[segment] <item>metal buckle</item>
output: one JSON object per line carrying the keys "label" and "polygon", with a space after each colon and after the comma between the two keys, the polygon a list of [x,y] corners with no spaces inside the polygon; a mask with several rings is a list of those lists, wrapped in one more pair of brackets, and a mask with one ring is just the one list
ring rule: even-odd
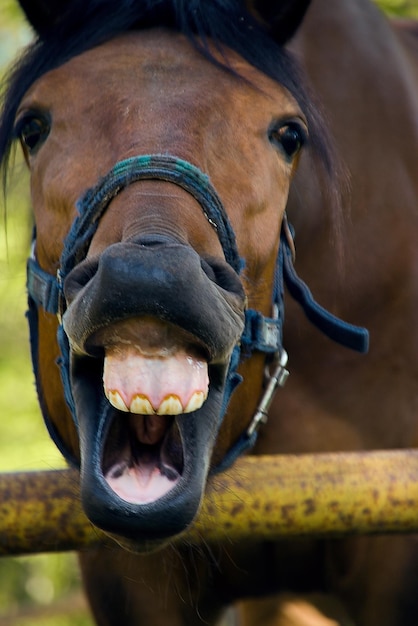
{"label": "metal buckle", "polygon": [[268,419],[268,411],[278,387],[283,387],[289,375],[289,372],[286,368],[288,357],[287,352],[283,349],[278,353],[277,364],[272,374],[266,369],[267,386],[252,420],[246,431],[247,436],[250,437],[261,424],[265,424]]}

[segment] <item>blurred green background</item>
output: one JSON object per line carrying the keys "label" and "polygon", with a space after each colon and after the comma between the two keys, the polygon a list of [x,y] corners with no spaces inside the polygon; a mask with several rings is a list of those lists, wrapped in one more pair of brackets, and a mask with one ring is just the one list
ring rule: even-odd
{"label": "blurred green background", "polygon": [[[27,255],[32,225],[29,209],[28,175],[18,155],[8,189],[7,210],[7,229],[4,205],[0,200],[0,437],[0,472],[34,469],[49,469],[65,466],[62,459],[47,435],[37,404],[30,361],[28,335],[24,314],[26,307],[25,282],[25,260]],[[80,587],[80,579],[75,554],[54,554],[12,558],[0,558],[0,626],[92,626]],[[31,35],[14,0],[0,0],[0,73],[19,49],[30,40]]]}
{"label": "blurred green background", "polygon": [[[30,361],[27,329],[24,314],[26,307],[25,282],[25,262],[29,246],[31,229],[30,205],[27,174],[18,154],[8,190],[7,217],[2,203],[0,213],[0,472],[35,469],[50,469],[64,466],[62,459],[48,437],[38,410]],[[83,598],[75,556],[71,553],[0,559],[0,626],[92,626]],[[20,49],[30,40],[31,35],[14,0],[0,0],[0,73]],[[381,0],[377,3],[391,14],[418,16],[418,0]]]}

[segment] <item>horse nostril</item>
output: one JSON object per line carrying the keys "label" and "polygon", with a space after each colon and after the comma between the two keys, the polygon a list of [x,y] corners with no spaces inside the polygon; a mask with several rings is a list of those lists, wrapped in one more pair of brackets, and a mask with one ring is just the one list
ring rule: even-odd
{"label": "horse nostril", "polygon": [[97,259],[94,260],[88,259],[76,266],[68,275],[64,282],[64,292],[67,303],[71,303],[78,294],[81,289],[95,276],[98,268],[99,260]]}
{"label": "horse nostril", "polygon": [[244,290],[241,282],[236,272],[224,261],[214,258],[206,258],[208,259],[201,258],[201,268],[210,280],[223,289],[228,292],[233,293],[243,298],[245,298]]}

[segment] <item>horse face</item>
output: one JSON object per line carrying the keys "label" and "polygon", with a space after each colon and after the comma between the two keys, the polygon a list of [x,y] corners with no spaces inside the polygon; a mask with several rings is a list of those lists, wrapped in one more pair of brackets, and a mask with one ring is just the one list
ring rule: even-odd
{"label": "horse face", "polygon": [[281,222],[298,151],[306,130],[302,113],[288,92],[229,51],[219,58],[230,70],[215,64],[196,51],[184,37],[161,29],[125,35],[80,55],[38,80],[23,99],[16,119],[32,177],[32,196],[37,230],[36,255],[41,266],[49,273],[57,272],[64,239],[77,215],[76,200],[122,159],[145,154],[173,155],[193,164],[209,175],[232,225],[245,268],[240,276],[227,263],[216,231],[193,196],[177,185],[161,180],[142,180],[125,187],[109,204],[92,239],[86,257],[67,276],[64,287],[67,307],[63,320],[71,355],[71,388],[78,420],[78,435],[71,424],[56,363],[59,351],[55,337],[57,321],[49,314],[39,315],[40,377],[44,402],[63,441],[77,455],[77,436],[80,448],[82,495],[85,510],[94,523],[139,549],[151,547],[184,530],[198,511],[210,467],[219,462],[242,430],[248,425],[257,402],[262,379],[263,357],[254,357],[240,366],[247,383],[234,397],[222,426],[220,420],[226,374],[234,346],[240,341],[246,304],[270,315],[271,290]]}

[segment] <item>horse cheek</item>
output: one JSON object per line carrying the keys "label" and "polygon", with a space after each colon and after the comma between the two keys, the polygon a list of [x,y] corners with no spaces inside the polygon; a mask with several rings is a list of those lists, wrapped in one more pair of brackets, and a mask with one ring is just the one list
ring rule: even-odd
{"label": "horse cheek", "polygon": [[59,367],[57,362],[60,355],[60,352],[56,338],[56,333],[58,324],[55,316],[42,312],[39,316],[38,324],[39,342],[39,356],[38,360],[40,388],[48,393],[40,392],[40,397],[45,409],[45,414],[50,419],[52,427],[56,430],[59,437],[77,459],[79,455],[78,435],[64,396],[62,382]]}

